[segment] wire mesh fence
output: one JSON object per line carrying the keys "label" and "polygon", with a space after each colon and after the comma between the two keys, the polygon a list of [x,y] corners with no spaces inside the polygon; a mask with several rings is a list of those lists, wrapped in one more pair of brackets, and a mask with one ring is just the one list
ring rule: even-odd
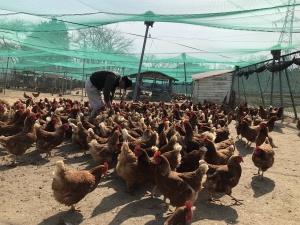
{"label": "wire mesh fence", "polygon": [[[266,61],[260,64],[253,65],[236,70],[234,76],[232,88],[236,93],[236,103],[248,102],[249,106],[256,107],[261,105],[267,108],[271,106],[274,107],[284,106],[284,115],[294,118],[297,118],[300,113],[300,90],[299,86],[300,82],[300,70],[299,65],[293,64],[284,69],[284,63],[292,62],[295,58],[299,57],[299,52],[298,52],[291,55],[294,59],[286,60],[283,55],[278,61],[272,60]],[[256,69],[262,65],[266,65],[266,70],[259,72],[255,72]]]}

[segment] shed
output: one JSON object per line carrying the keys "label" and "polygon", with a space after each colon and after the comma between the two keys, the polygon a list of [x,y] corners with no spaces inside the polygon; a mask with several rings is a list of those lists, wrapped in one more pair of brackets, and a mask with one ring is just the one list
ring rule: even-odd
{"label": "shed", "polygon": [[[170,101],[171,99],[170,93],[172,93],[172,88],[173,82],[177,81],[179,80],[175,78],[167,75],[163,73],[156,71],[145,71],[140,73],[139,85],[138,89],[138,93],[139,99],[141,96],[141,91],[143,90],[149,92],[151,92],[151,101]],[[144,86],[143,80],[144,81],[146,80],[151,80],[154,82],[148,86]],[[130,78],[137,78],[137,73],[129,75]],[[159,84],[159,81],[163,82],[161,83],[163,84]]]}
{"label": "shed", "polygon": [[205,100],[213,101],[217,103],[222,103],[222,102],[227,94],[229,98],[232,82],[232,76],[233,70],[216,70],[218,71],[213,71],[202,73],[192,75],[193,81],[194,81],[193,100],[195,102],[197,102]]}

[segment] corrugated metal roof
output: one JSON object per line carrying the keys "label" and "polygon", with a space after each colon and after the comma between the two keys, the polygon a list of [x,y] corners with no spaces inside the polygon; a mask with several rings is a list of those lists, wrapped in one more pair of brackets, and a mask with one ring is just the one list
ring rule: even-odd
{"label": "corrugated metal roof", "polygon": [[[147,79],[152,80],[156,79],[157,80],[167,80],[171,79],[173,81],[177,81],[179,80],[175,78],[167,75],[163,73],[155,71],[144,71],[146,72],[141,72],[140,75],[142,78],[143,79]],[[132,74],[127,77],[133,78],[136,78],[137,77],[137,73],[133,74]]]}
{"label": "corrugated metal roof", "polygon": [[194,81],[195,80],[201,79],[203,78],[213,76],[220,75],[233,72],[235,70],[215,70],[217,71],[213,71],[202,73],[191,75]]}

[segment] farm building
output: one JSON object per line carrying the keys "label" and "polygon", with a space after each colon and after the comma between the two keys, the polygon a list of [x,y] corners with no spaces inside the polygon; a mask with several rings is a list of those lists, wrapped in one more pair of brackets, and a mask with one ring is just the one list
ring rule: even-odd
{"label": "farm building", "polygon": [[217,70],[219,71],[214,71],[203,73],[196,74],[192,75],[193,81],[194,79],[193,101],[197,102],[205,100],[209,100],[213,101],[217,103],[222,103],[223,99],[224,101],[225,96],[229,96],[232,84],[232,75],[233,71],[231,70]]}

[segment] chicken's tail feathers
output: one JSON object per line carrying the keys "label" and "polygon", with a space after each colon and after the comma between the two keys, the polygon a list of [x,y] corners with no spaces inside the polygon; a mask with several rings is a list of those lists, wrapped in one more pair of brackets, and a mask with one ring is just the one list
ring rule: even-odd
{"label": "chicken's tail feathers", "polygon": [[42,125],[40,123],[37,119],[34,124],[34,128],[37,129]]}
{"label": "chicken's tail feathers", "polygon": [[267,144],[271,144],[270,143],[269,137],[266,137],[265,139],[265,143]]}
{"label": "chicken's tail feathers", "polygon": [[123,140],[127,140],[128,136],[128,132],[127,129],[123,128],[125,129],[122,129],[122,134]]}
{"label": "chicken's tail feathers", "polygon": [[54,173],[58,174],[66,170],[64,162],[61,160],[59,161],[57,161],[56,164],[56,172]]}
{"label": "chicken's tail feathers", "polygon": [[157,146],[152,146],[151,149],[153,152],[157,152],[159,150]]}
{"label": "chicken's tail feathers", "polygon": [[173,145],[178,141],[178,140],[177,136],[175,134],[170,138],[169,143]]}
{"label": "chicken's tail feathers", "polygon": [[92,139],[88,144],[89,147],[92,147],[98,143],[96,139]]}
{"label": "chicken's tail feathers", "polygon": [[204,174],[207,172],[209,168],[207,162],[206,164],[205,160],[201,159],[199,162],[199,168],[202,172]]}
{"label": "chicken's tail feathers", "polygon": [[94,134],[94,130],[91,128],[90,128],[86,131],[88,131],[88,134]]}
{"label": "chicken's tail feathers", "polygon": [[178,143],[177,142],[174,146],[174,150],[179,151],[183,150],[182,149],[182,146]]}

